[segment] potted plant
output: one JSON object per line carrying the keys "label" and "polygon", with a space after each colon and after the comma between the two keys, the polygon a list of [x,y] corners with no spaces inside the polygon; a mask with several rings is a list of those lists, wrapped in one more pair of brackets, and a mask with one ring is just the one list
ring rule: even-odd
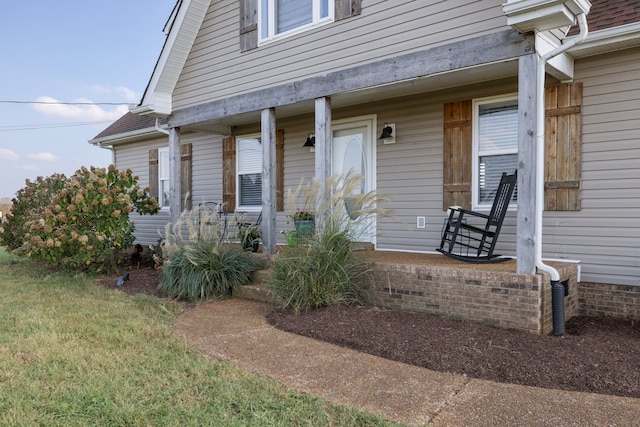
{"label": "potted plant", "polygon": [[294,222],[295,229],[298,236],[306,236],[312,234],[314,230],[315,226],[314,215],[312,212],[303,210],[298,210],[290,216]]}
{"label": "potted plant", "polygon": [[241,241],[244,250],[250,250],[253,252],[257,252],[259,248],[260,241],[261,235],[260,230],[254,225],[250,225],[245,228],[239,231],[240,235],[239,237]]}
{"label": "potted plant", "polygon": [[291,230],[286,232],[282,229],[280,233],[284,235],[287,243],[287,246],[291,247],[295,247],[298,246],[298,236],[296,231],[295,230]]}

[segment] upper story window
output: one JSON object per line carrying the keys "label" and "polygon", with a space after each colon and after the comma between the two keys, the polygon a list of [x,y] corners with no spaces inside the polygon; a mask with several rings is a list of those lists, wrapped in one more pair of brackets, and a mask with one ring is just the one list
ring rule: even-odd
{"label": "upper story window", "polygon": [[271,40],[280,36],[291,34],[311,28],[316,25],[333,21],[334,9],[334,0],[260,0],[259,17],[259,32],[261,41],[266,41]]}
{"label": "upper story window", "polygon": [[170,206],[170,187],[169,156],[169,152],[168,148],[160,148],[158,151],[158,203],[161,208],[168,207]]}
{"label": "upper story window", "polygon": [[237,198],[236,205],[239,209],[243,209],[261,208],[262,204],[262,151],[261,142],[259,137],[246,136],[237,138]]}
{"label": "upper story window", "polygon": [[[512,173],[517,169],[518,155],[518,105],[516,96],[480,99],[474,101],[473,138],[474,155],[473,164],[473,189],[472,193],[474,209],[490,209],[503,172]],[[517,196],[515,192],[511,200],[511,206],[516,206]]]}

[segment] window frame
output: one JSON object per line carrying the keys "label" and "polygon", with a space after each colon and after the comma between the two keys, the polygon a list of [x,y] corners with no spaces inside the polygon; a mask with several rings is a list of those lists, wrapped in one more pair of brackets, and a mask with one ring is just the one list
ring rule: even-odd
{"label": "window frame", "polygon": [[[236,136],[235,140],[236,150],[235,181],[236,179],[236,210],[240,210],[248,212],[258,212],[262,210],[262,203],[259,205],[241,205],[242,196],[241,175],[258,173],[262,176],[263,171],[262,170],[263,163],[262,158],[262,152],[260,155],[260,163],[259,172],[257,172],[258,168],[253,172],[240,171],[241,157],[240,144],[242,140],[249,140],[253,139],[258,141],[260,145],[262,144],[261,139],[261,134],[257,133],[256,134],[252,134]],[[262,188],[261,191],[261,201],[262,199]]]}
{"label": "window frame", "polygon": [[[321,17],[321,2],[324,0],[312,0],[312,18],[310,23],[304,24],[286,31],[280,33],[276,33],[276,25],[277,15],[275,12],[277,8],[276,4],[278,0],[258,0],[258,45],[260,45],[301,33],[322,25],[326,25],[335,21],[335,0],[327,0],[327,10],[328,12],[326,17]],[[264,6],[265,2],[267,5],[267,16],[265,16]],[[263,38],[264,28],[265,22],[267,26],[266,30],[266,34]]]}
{"label": "window frame", "polygon": [[[164,206],[165,200],[163,189],[163,182],[166,181],[170,187],[171,182],[170,181],[169,147],[162,147],[158,149],[158,203],[162,211],[163,210],[168,210],[170,207],[170,193],[168,199],[168,204]],[[162,159],[165,154],[167,158],[167,165],[166,176],[163,176],[163,164]]]}
{"label": "window frame", "polygon": [[[512,154],[518,155],[518,146],[517,139],[515,149],[505,149],[485,151],[480,152],[480,107],[489,104],[495,104],[503,102],[516,101],[516,106],[518,102],[518,93],[511,93],[495,96],[473,99],[472,104],[472,147],[473,151],[472,164],[471,194],[472,210],[483,211],[488,211],[492,208],[492,203],[479,203],[479,175],[480,163],[479,161],[481,156]],[[512,198],[508,208],[510,210],[516,210],[518,201]],[[516,120],[519,118],[516,113]],[[516,122],[516,127],[520,124]]]}

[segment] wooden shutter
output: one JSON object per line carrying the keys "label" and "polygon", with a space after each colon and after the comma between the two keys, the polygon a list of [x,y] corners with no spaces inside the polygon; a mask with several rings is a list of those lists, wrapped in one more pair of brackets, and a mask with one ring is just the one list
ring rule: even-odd
{"label": "wooden shutter", "polygon": [[258,4],[258,0],[240,0],[240,45],[241,53],[255,48],[258,46],[258,16],[257,12]]}
{"label": "wooden shutter", "polygon": [[573,211],[581,209],[580,187],[582,158],[582,115],[581,111],[583,83],[572,83],[545,88],[545,181],[545,210],[554,211]]}
{"label": "wooden shutter", "polygon": [[443,211],[450,206],[461,206],[470,210],[471,205],[472,145],[472,100],[449,103],[444,105],[444,136],[443,171]]}
{"label": "wooden shutter", "polygon": [[280,212],[284,211],[284,130],[278,129],[276,132],[276,211]]}
{"label": "wooden shutter", "polygon": [[236,140],[234,136],[223,138],[222,144],[223,175],[223,209],[226,211],[234,211],[236,204]]}
{"label": "wooden shutter", "polygon": [[360,15],[361,11],[361,0],[335,0],[335,20],[337,21],[354,16]]}
{"label": "wooden shutter", "polygon": [[180,145],[181,167],[181,210],[191,209],[192,205],[192,143]]}
{"label": "wooden shutter", "polygon": [[149,180],[149,195],[154,198],[158,201],[159,191],[158,187],[159,181],[158,172],[158,149],[152,149],[148,151],[149,159],[149,166],[148,170]]}

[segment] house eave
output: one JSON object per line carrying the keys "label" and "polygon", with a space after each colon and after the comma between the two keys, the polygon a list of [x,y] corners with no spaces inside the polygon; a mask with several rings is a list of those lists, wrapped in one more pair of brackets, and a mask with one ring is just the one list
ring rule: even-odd
{"label": "house eave", "polygon": [[151,137],[157,137],[164,134],[153,127],[142,129],[99,138],[95,138],[88,141],[91,145],[102,147],[108,147],[133,142]]}
{"label": "house eave", "polygon": [[[592,32],[590,32],[585,41],[568,50],[568,53],[575,58],[579,58],[601,54],[640,46],[640,22],[628,24]],[[572,38],[566,38],[567,41]]]}

